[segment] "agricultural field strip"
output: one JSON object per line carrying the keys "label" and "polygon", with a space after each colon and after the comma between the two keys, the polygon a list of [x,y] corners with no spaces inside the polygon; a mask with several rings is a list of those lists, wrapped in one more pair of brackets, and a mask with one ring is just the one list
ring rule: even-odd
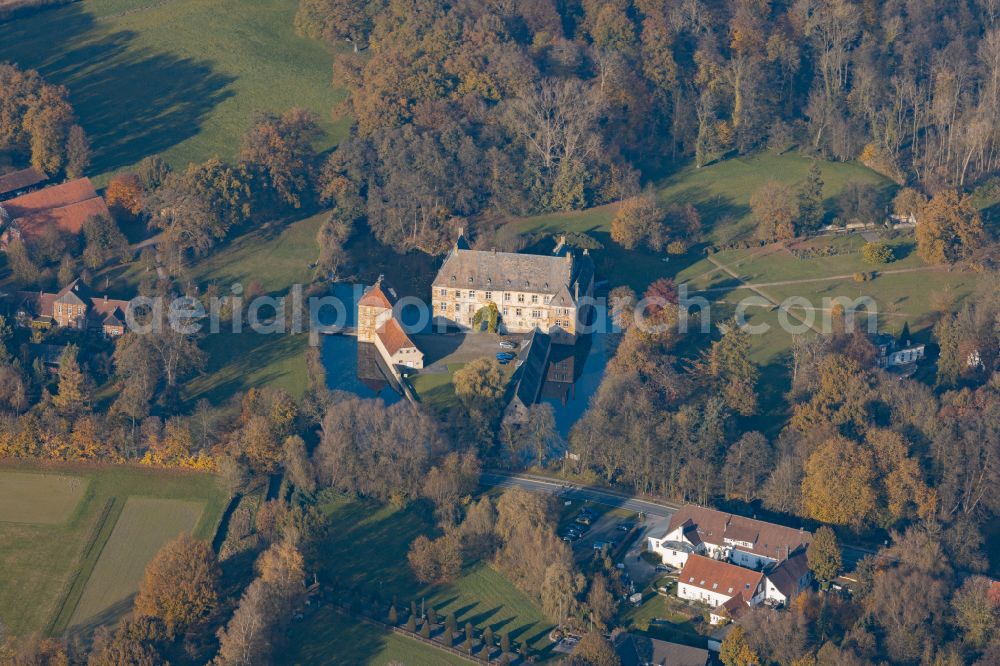
{"label": "agricultural field strip", "polygon": [[0,472],[0,522],[5,522],[35,525],[56,525],[64,523],[71,517],[84,495],[88,484],[87,480],[78,476],[12,472]]}
{"label": "agricultural field strip", "polygon": [[132,496],[128,498],[111,534],[87,582],[70,622],[70,627],[86,621],[130,597],[137,589],[146,566],[163,544],[184,532],[194,533],[205,507],[204,502]]}
{"label": "agricultural field strip", "polygon": [[66,629],[75,611],[83,592],[124,507],[124,500],[113,496],[107,498],[97,519],[90,530],[87,541],[78,558],[76,567],[72,575],[67,581],[59,597],[59,602],[48,627],[48,634],[58,634]]}

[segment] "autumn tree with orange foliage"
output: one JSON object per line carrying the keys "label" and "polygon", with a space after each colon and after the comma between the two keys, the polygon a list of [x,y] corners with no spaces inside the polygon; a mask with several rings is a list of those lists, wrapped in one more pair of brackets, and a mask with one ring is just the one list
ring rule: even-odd
{"label": "autumn tree with orange foliage", "polygon": [[135,601],[135,613],[139,616],[148,616],[162,619],[171,635],[199,625],[211,618],[219,603],[219,584],[221,574],[213,551],[209,543],[184,534],[164,545],[147,567],[144,577]]}
{"label": "autumn tree with orange foliage", "polygon": [[919,255],[927,262],[935,264],[954,263],[968,257],[985,243],[986,237],[981,216],[968,195],[963,195],[953,190],[946,190],[936,195],[920,209],[916,231]]}
{"label": "autumn tree with orange foliage", "polygon": [[143,211],[143,188],[138,177],[131,174],[124,174],[112,178],[105,191],[105,200],[110,209],[122,211],[133,217],[137,216]]}

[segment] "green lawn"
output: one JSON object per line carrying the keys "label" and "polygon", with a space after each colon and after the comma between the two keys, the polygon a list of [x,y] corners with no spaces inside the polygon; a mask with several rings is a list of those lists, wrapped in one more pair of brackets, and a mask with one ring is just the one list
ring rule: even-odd
{"label": "green lawn", "polygon": [[79,600],[71,620],[71,626],[76,627],[88,624],[103,624],[109,616],[115,617],[128,608],[132,597],[139,587],[147,564],[164,544],[182,534],[195,532],[206,503],[199,501],[138,497],[134,496],[128,498],[109,538],[103,549]]}
{"label": "green lawn", "polygon": [[[655,184],[658,199],[665,205],[692,203],[700,213],[709,242],[722,243],[751,234],[753,224],[748,203],[753,192],[769,180],[795,184],[804,180],[813,160],[796,154],[778,155],[763,153],[752,157],[734,158],[699,169],[689,166]],[[642,250],[626,251],[610,239],[610,226],[616,212],[616,205],[607,205],[583,211],[510,219],[502,233],[509,237],[519,234],[542,233],[556,235],[562,232],[583,232],[595,237],[604,245],[604,249],[593,252],[599,279],[606,279],[614,286],[624,283],[640,291],[658,277],[673,277],[690,269],[700,259],[695,253],[678,257],[671,257]],[[820,164],[824,185],[825,205],[829,216],[833,215],[834,199],[847,182],[854,181],[869,183],[890,190],[893,186],[890,181],[863,166],[853,163],[826,162],[821,160]]]}
{"label": "green lawn", "polygon": [[[201,473],[168,472],[121,466],[99,468],[67,465],[41,466],[22,464],[3,464],[2,472],[39,474],[42,478],[55,474],[76,478],[87,487],[82,498],[65,521],[58,524],[31,524],[0,522],[0,621],[12,634],[23,635],[37,631],[59,634],[67,627],[90,577],[129,497],[144,497],[191,501],[205,504],[194,533],[197,538],[212,539],[225,506],[225,496],[217,487],[214,476]],[[144,567],[146,563],[135,560],[132,567]]]}
{"label": "green lawn", "polygon": [[408,666],[467,666],[469,662],[450,653],[425,644],[350,618],[326,606],[302,623],[292,627],[289,643],[293,649],[283,651],[277,658],[276,663],[285,666],[340,666],[346,664],[380,666],[394,666],[402,663]]}
{"label": "green lawn", "polygon": [[[765,183],[772,180],[794,185],[803,181],[814,160],[808,157],[792,153],[781,155],[766,152],[750,156],[733,158],[698,169],[692,166],[681,170],[657,184],[658,198],[665,204],[694,204],[713,242],[720,243],[751,232],[752,222],[749,204],[752,194]],[[829,216],[833,211],[835,198],[847,183],[853,181],[871,184],[889,191],[895,188],[891,181],[862,165],[855,163],[830,162],[818,160],[824,184],[825,207]]]}
{"label": "green lawn", "polygon": [[447,365],[447,372],[440,372],[434,373],[421,371],[409,380],[412,388],[421,402],[440,412],[445,412],[459,404],[458,399],[454,392],[453,377],[456,371],[464,367],[465,363],[452,363]]}
{"label": "green lawn", "polygon": [[638,607],[632,608],[624,612],[621,619],[630,630],[665,640],[698,647],[705,647],[706,637],[698,632],[696,627],[703,626],[703,621],[699,612],[675,597],[675,586],[669,586],[669,597],[650,591],[644,592],[644,602]]}
{"label": "green lawn", "polygon": [[234,283],[241,283],[244,288],[256,281],[267,293],[284,292],[295,284],[308,285],[312,280],[314,271],[309,267],[318,257],[317,233],[328,213],[322,212],[295,221],[283,227],[274,223],[234,238],[219,250],[191,267],[190,277],[203,287],[210,283],[216,283],[225,294]]}
{"label": "green lawn", "polygon": [[22,473],[4,471],[0,473],[0,522],[6,522],[26,524],[61,524],[69,518],[82,498],[87,486],[86,480],[76,476],[65,475]]}
{"label": "green lawn", "polygon": [[[231,326],[223,325],[218,333],[207,333],[200,346],[209,354],[206,370],[185,385],[185,397],[192,401],[205,397],[216,403],[223,401],[237,391],[266,386],[283,389],[296,398],[301,397],[306,385],[305,351],[309,342],[306,334],[259,334],[245,327],[241,333],[234,333]],[[309,264],[315,260],[317,252],[316,234],[325,217],[323,212],[294,222],[282,228],[263,228],[238,237],[214,254],[192,267],[189,277],[203,288],[213,283],[219,287],[221,295],[229,294],[233,284],[240,283],[244,289],[256,281],[266,293],[284,295],[296,284],[308,285],[314,276]]]}
{"label": "green lawn", "polygon": [[71,101],[93,144],[94,158],[91,173],[100,177],[133,164],[149,154],[162,154],[175,168],[216,156],[232,158],[239,149],[240,138],[258,111],[279,112],[296,105],[318,112],[327,135],[318,147],[326,150],[346,135],[349,120],[334,120],[330,112],[345,94],[331,85],[332,54],[323,44],[295,35],[293,25],[296,0],[86,0],[60,8],[41,12],[0,25],[0,61],[9,60],[40,71],[49,81],[69,87]]}
{"label": "green lawn", "polygon": [[[552,625],[530,599],[485,563],[469,562],[454,584],[439,586],[425,586],[414,579],[405,559],[409,545],[418,535],[434,533],[433,523],[422,507],[413,506],[401,509],[366,501],[336,497],[321,507],[328,518],[328,534],[317,550],[320,580],[339,590],[355,585],[371,592],[378,588],[384,598],[397,597],[402,611],[414,600],[434,607],[442,618],[453,612],[460,627],[471,621],[479,630],[491,625],[497,635],[506,630],[515,641],[527,641],[538,650],[548,644],[546,636]],[[290,642],[291,648],[281,663],[387,663],[396,649],[402,654],[416,644],[330,612],[321,612],[295,627]],[[404,663],[423,663],[422,651],[416,649],[417,660],[403,659]],[[435,663],[449,663],[442,652]],[[330,623],[343,629],[330,630]]]}

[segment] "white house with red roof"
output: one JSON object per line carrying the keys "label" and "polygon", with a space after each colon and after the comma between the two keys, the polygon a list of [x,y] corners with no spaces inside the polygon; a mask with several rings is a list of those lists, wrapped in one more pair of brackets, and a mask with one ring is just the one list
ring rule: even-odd
{"label": "white house with red roof", "polygon": [[809,586],[811,578],[804,552],[801,551],[792,557],[784,560],[763,571],[745,568],[731,563],[691,553],[678,576],[678,598],[705,603],[711,607],[710,620],[714,624],[737,619],[745,612],[762,604],[777,606],[788,605],[792,599]]}
{"label": "white house with red roof", "polygon": [[665,532],[658,535],[649,535],[647,543],[648,550],[659,555],[663,563],[678,568],[683,567],[690,554],[700,554],[718,560],[728,561],[742,567],[761,569],[789,558],[796,552],[805,548],[811,541],[811,533],[801,529],[787,527],[693,505],[685,505],[674,514]]}

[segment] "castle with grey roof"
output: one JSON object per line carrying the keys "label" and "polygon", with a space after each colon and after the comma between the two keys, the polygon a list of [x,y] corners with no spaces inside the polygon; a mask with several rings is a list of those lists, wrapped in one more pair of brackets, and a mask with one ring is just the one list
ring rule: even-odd
{"label": "castle with grey roof", "polygon": [[435,321],[465,329],[471,328],[476,311],[491,304],[496,306],[500,315],[500,330],[509,333],[524,333],[539,330],[551,336],[553,342],[572,344],[589,315],[587,301],[593,296],[594,268],[592,260],[586,250],[577,255],[561,241],[551,255],[472,250],[461,235],[445,260],[432,285],[432,306]]}

